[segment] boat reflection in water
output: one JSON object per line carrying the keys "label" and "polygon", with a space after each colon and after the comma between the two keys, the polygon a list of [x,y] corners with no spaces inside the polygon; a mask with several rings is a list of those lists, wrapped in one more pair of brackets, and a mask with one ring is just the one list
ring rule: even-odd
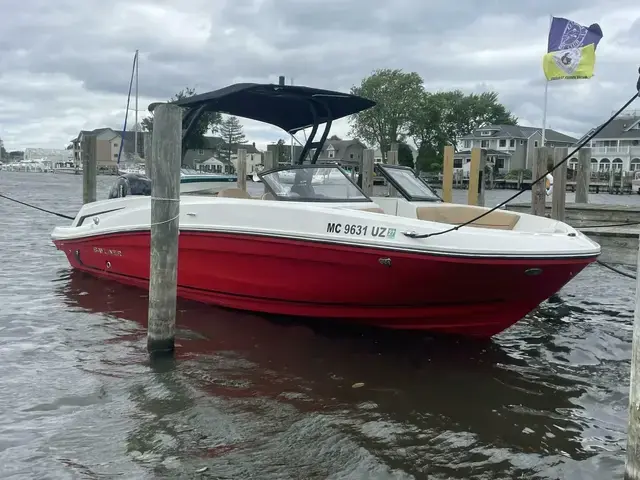
{"label": "boat reflection in water", "polygon": [[[88,312],[93,320],[100,318],[105,330],[113,333],[111,344],[122,344],[130,363],[110,361],[95,370],[129,379],[130,398],[138,409],[130,424],[129,450],[179,459],[185,469],[205,464],[218,475],[233,478],[325,478],[330,477],[387,478],[394,469],[399,477],[469,479],[477,478],[533,478],[539,472],[543,477],[561,465],[574,466],[591,455],[581,445],[582,426],[577,416],[572,415],[575,400],[585,392],[585,385],[534,369],[526,359],[516,359],[492,341],[449,340],[412,333],[336,328],[323,321],[299,323],[226,310],[186,301],[179,301],[176,361],[146,375],[145,329],[147,314],[146,292],[74,271],[59,287],[59,293],[70,311]],[[154,470],[157,475],[176,474],[167,466]],[[158,447],[157,438],[170,438],[163,449]]]}

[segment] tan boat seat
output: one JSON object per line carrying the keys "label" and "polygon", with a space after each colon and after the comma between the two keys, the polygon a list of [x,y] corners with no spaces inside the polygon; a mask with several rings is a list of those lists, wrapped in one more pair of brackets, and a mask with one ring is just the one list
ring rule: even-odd
{"label": "tan boat seat", "polygon": [[218,193],[218,197],[231,198],[238,198],[253,199],[248,193],[243,190],[239,188],[227,188],[229,189],[222,190]]}
{"label": "tan boat seat", "polygon": [[371,212],[384,214],[385,213],[383,209],[379,207],[366,207],[368,208],[358,209],[361,211]]}
{"label": "tan boat seat", "polygon": [[[416,208],[416,217],[421,220],[458,225],[465,223],[482,214],[486,209],[472,207],[461,205],[445,205],[447,206],[421,207]],[[494,211],[470,225],[484,228],[488,228],[504,230],[513,230],[520,218],[518,215],[501,211]]]}

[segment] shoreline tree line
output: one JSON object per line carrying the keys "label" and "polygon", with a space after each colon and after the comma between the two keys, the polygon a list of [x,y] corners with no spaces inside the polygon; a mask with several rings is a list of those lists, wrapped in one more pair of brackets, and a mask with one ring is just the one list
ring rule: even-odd
{"label": "shoreline tree line", "polygon": [[351,135],[370,145],[380,148],[384,162],[392,143],[399,143],[399,163],[413,167],[413,157],[407,157],[406,151],[412,152],[407,143],[412,140],[418,151],[417,166],[420,171],[441,171],[444,147],[450,143],[458,150],[460,138],[472,132],[484,123],[516,125],[518,120],[498,99],[498,94],[492,91],[476,94],[466,94],[460,90],[430,92],[425,89],[422,77],[417,72],[405,72],[399,69],[378,69],[362,80],[360,84],[351,88],[351,93],[376,101],[376,106],[350,117]]}

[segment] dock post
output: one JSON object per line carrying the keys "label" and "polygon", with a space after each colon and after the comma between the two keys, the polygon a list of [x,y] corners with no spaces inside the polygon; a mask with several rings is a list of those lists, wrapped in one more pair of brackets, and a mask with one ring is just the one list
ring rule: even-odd
{"label": "dock post", "polygon": [[588,203],[590,178],[591,172],[590,173],[591,163],[591,148],[584,147],[579,150],[578,165],[577,164],[576,178],[575,203]]}
{"label": "dock post", "polygon": [[[391,148],[387,155],[387,164],[392,165],[398,165],[398,143],[391,143]],[[393,186],[389,185],[389,197],[393,198],[397,197],[397,191]]]}
{"label": "dock post", "polygon": [[362,172],[361,170],[362,180],[361,189],[367,196],[371,197],[373,194],[374,163],[374,150],[370,149],[366,149],[363,151],[362,164]]}
{"label": "dock post", "polygon": [[154,128],[152,140],[152,153],[151,176],[152,186],[151,209],[150,272],[148,314],[147,349],[151,355],[173,354],[174,346],[176,310],[180,200],[180,180],[182,129],[182,108],[172,104],[161,104],[154,109]]}
{"label": "dock post", "polygon": [[451,203],[452,201],[452,194],[454,171],[454,148],[451,144],[444,147],[443,171],[442,198],[444,202]]}
{"label": "dock post", "polygon": [[152,142],[152,133],[146,131],[143,136],[143,145],[145,165],[145,175],[150,178],[151,172],[151,164],[152,158],[151,160]]}
{"label": "dock post", "polygon": [[83,204],[95,202],[97,198],[97,169],[96,146],[96,137],[93,135],[84,135],[82,143],[83,184]]}
{"label": "dock post", "polygon": [[[541,180],[541,181],[531,186],[531,214],[539,216],[545,216],[546,210],[546,189],[545,180]],[[533,167],[532,172],[532,176],[534,181],[547,172],[548,151],[547,147],[537,147],[535,150]]]}
{"label": "dock post", "polygon": [[264,161],[263,159],[264,167],[264,171],[269,170],[278,166],[278,163],[273,151],[271,150],[267,150],[264,154]]}
{"label": "dock post", "polygon": [[[552,204],[552,218],[564,222],[565,218],[566,193],[567,173],[567,162],[563,162],[553,173],[554,181],[553,181]],[[568,147],[556,147],[554,150],[554,167],[564,160],[568,154]]]}
{"label": "dock post", "polygon": [[634,323],[632,337],[632,355],[631,362],[628,416],[627,453],[625,469],[625,480],[640,480],[640,250],[638,253],[638,262],[636,280],[636,302],[634,316]]}
{"label": "dock post", "polygon": [[484,206],[485,201],[484,200],[485,186],[484,175],[487,153],[485,149],[474,147],[471,151],[470,171],[468,197],[468,205]]}
{"label": "dock post", "polygon": [[242,190],[246,192],[247,190],[247,166],[246,159],[247,149],[238,149],[237,154],[236,174],[237,176],[237,187]]}

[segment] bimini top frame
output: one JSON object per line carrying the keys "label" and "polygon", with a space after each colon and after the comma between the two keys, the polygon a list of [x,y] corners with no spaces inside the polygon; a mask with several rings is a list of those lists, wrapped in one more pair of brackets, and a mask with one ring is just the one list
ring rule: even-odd
{"label": "bimini top frame", "polygon": [[[183,158],[186,151],[186,138],[204,113],[214,111],[259,121],[279,127],[291,134],[310,127],[312,131],[296,163],[301,165],[311,149],[316,148],[311,164],[315,164],[326,140],[333,121],[375,106],[375,102],[360,96],[302,86],[295,86],[268,84],[242,83],[172,102],[186,109],[183,119]],[[325,129],[319,141],[314,141],[319,125],[326,123]],[[148,107],[151,112],[159,103],[153,103]]]}

